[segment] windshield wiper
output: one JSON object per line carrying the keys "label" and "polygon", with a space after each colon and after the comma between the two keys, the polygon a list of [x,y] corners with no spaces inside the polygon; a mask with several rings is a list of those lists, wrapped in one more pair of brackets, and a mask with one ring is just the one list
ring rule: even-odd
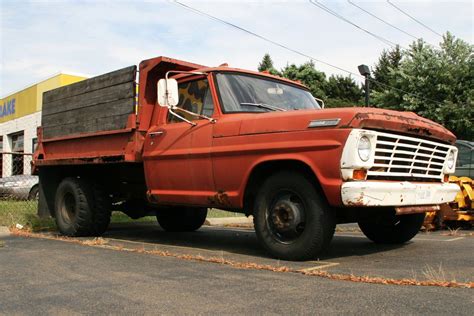
{"label": "windshield wiper", "polygon": [[262,103],[254,103],[242,102],[244,103],[240,103],[240,105],[246,105],[253,106],[257,107],[271,110],[276,111],[286,111],[288,110],[279,107]]}

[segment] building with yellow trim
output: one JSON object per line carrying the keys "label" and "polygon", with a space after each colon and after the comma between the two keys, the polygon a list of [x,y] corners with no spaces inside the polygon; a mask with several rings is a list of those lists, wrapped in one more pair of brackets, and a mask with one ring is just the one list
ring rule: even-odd
{"label": "building with yellow trim", "polygon": [[25,153],[29,154],[34,152],[37,141],[37,127],[41,125],[42,96],[44,92],[50,90],[77,82],[86,79],[86,76],[63,73],[58,73],[46,79],[10,94],[0,99],[0,177],[4,177],[17,174],[30,174],[30,159],[24,159],[22,154]]}

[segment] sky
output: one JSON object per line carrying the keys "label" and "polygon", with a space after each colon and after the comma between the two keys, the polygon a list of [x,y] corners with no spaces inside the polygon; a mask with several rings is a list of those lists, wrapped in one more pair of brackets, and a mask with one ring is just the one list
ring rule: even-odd
{"label": "sky", "polygon": [[[308,62],[308,58],[188,10],[170,1],[102,1],[40,1],[0,0],[0,98],[61,71],[94,76],[127,66],[139,64],[141,60],[159,56],[165,56],[184,60],[208,66],[217,66],[225,62],[234,67],[256,70],[264,54],[269,52],[277,69],[293,63],[298,64]],[[201,1],[179,0],[185,4],[249,30],[301,53],[358,74],[357,66],[363,63],[373,67],[383,49],[391,49],[388,45],[355,27],[335,17],[306,1]],[[474,39],[474,6],[472,1],[435,1],[417,0],[413,1],[391,0],[394,4],[439,33],[448,31],[472,44]],[[322,4],[365,29],[407,48],[414,38],[390,27],[365,13],[345,0],[336,1],[320,0]],[[357,5],[405,31],[434,45],[439,44],[441,37],[423,27],[397,10],[384,0],[372,1],[351,0]],[[348,74],[343,71],[315,61],[315,66],[327,74]]]}

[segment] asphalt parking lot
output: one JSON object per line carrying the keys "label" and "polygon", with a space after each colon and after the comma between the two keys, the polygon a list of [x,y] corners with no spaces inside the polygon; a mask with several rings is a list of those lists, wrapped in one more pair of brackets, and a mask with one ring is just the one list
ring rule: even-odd
{"label": "asphalt parking lot", "polygon": [[387,285],[335,280],[312,276],[255,269],[243,269],[221,264],[148,254],[144,250],[154,250],[178,255],[215,258],[275,267],[286,266],[293,269],[398,279],[406,278],[455,280],[459,282],[472,282],[474,274],[474,240],[469,231],[459,232],[450,237],[446,232],[421,233],[411,243],[398,247],[386,247],[373,244],[353,229],[337,232],[330,251],[318,260],[303,262],[285,262],[270,258],[259,248],[253,231],[247,228],[205,227],[194,233],[165,233],[154,223],[113,225],[104,236],[103,243],[123,249],[141,249],[137,252],[122,251],[42,238],[28,238],[6,235],[0,236],[3,245],[0,249],[0,314],[37,314],[108,313],[162,313],[181,314],[214,313],[234,314],[241,313],[342,314],[380,313],[387,314],[460,314],[471,315],[474,308],[473,289],[430,286]]}
{"label": "asphalt parking lot", "polygon": [[316,260],[303,262],[293,262],[271,259],[258,244],[254,231],[250,228],[242,228],[203,226],[199,231],[191,233],[168,233],[161,230],[158,225],[152,223],[146,224],[135,224],[115,225],[103,236],[113,243],[126,245],[128,247],[142,247],[153,250],[157,249],[182,254],[200,255],[208,257],[219,257],[240,262],[252,262],[277,266],[282,265],[297,269],[322,270],[334,273],[339,273],[388,278],[409,278],[426,279],[433,270],[444,274],[445,278],[463,282],[474,282],[474,236],[469,235],[471,231],[458,231],[450,235],[449,231],[442,231],[418,234],[413,241],[407,244],[394,246],[378,245],[370,241],[352,225],[340,226],[334,237],[330,251]]}

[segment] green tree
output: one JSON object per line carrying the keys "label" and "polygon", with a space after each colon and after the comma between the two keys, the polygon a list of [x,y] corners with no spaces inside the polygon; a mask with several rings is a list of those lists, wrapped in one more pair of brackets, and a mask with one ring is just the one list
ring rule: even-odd
{"label": "green tree", "polygon": [[310,90],[313,95],[318,98],[325,99],[326,97],[325,90],[326,80],[326,76],[324,72],[318,71],[315,67],[314,63],[311,61],[298,66],[294,64],[288,65],[281,71],[282,76],[291,80],[298,81],[307,86]]}
{"label": "green tree", "polygon": [[274,68],[273,61],[268,53],[266,53],[259,64],[258,69],[258,71],[262,72],[263,71],[267,71],[272,74],[275,75],[279,75],[280,73]]}
{"label": "green tree", "polygon": [[361,105],[362,98],[363,92],[362,88],[350,77],[346,77],[338,75],[336,76],[332,75],[329,78],[325,86],[325,90],[327,98],[327,103],[328,107],[333,107]]}
{"label": "green tree", "polygon": [[384,85],[389,85],[392,79],[393,71],[399,69],[400,65],[403,55],[399,45],[390,50],[384,50],[378,60],[375,66],[372,74],[374,80],[371,88],[373,91],[377,91],[382,92],[388,88]]}
{"label": "green tree", "polygon": [[430,46],[421,40],[414,42],[407,51],[403,52],[399,67],[389,69],[388,84],[392,88],[386,87],[381,91],[374,91],[372,95],[374,103],[379,107],[401,110],[413,111],[422,116],[433,120],[445,126],[456,134],[458,138],[473,140],[474,133],[474,46],[460,39],[456,38],[448,32],[444,36],[439,49]]}

